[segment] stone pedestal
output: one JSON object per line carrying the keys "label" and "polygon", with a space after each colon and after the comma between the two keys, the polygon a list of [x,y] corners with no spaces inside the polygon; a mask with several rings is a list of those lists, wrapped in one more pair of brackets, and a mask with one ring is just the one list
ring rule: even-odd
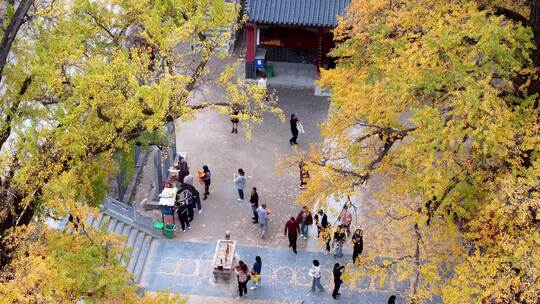
{"label": "stone pedestal", "polygon": [[216,281],[220,278],[224,280],[227,284],[230,280],[230,279],[234,274],[234,269],[236,261],[235,257],[236,241],[226,240],[218,240],[214,256],[213,263],[213,269],[214,281]]}

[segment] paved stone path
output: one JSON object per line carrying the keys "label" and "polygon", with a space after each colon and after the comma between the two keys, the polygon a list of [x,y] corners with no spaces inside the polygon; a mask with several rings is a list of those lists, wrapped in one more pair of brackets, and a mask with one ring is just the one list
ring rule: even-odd
{"label": "paved stone path", "polygon": [[[153,242],[141,278],[141,284],[149,291],[173,291],[190,297],[189,303],[218,304],[228,304],[240,301],[252,304],[301,303],[334,303],[330,295],[333,284],[330,270],[336,261],[341,263],[350,262],[350,241],[344,251],[349,256],[337,260],[322,253],[321,247],[314,238],[316,231],[314,225],[310,230],[310,240],[298,240],[298,256],[294,255],[287,246],[289,241],[283,236],[283,225],[291,215],[295,216],[301,207],[293,203],[299,192],[298,166],[293,166],[280,175],[276,173],[276,165],[280,158],[290,156],[296,153],[287,142],[291,135],[288,120],[290,113],[298,113],[307,132],[299,140],[299,148],[306,151],[311,144],[321,140],[318,127],[327,115],[329,106],[328,99],[314,96],[312,90],[277,89],[279,103],[287,117],[284,123],[267,113],[262,124],[254,126],[251,141],[246,140],[243,134],[244,127],[240,126],[238,135],[230,134],[230,122],[227,116],[214,110],[204,110],[196,113],[193,120],[186,122],[176,121],[177,149],[188,153],[188,161],[193,173],[206,163],[212,172],[211,196],[203,204],[204,212],[195,215],[191,230],[185,233],[177,232],[174,240],[159,240]],[[213,282],[211,264],[217,240],[222,238],[225,230],[231,230],[233,240],[237,240],[239,255],[251,267],[257,254],[263,258],[263,288],[259,290],[249,290],[247,299],[235,300],[238,293],[235,280],[229,284]],[[251,223],[251,209],[248,201],[238,203],[236,191],[232,182],[232,173],[242,166],[248,176],[246,197],[253,186],[258,188],[260,203],[267,203],[274,213],[265,240],[260,239],[258,226]],[[335,303],[386,303],[389,293],[407,289],[407,284],[388,283],[381,288],[375,283],[377,278],[360,280],[354,287],[343,286],[341,299]],[[322,294],[308,292],[311,282],[308,272],[311,262],[315,257],[323,263],[323,284],[327,290]],[[355,226],[368,227],[369,196],[359,199],[358,221]],[[220,96],[213,91],[204,99],[210,102],[219,100]],[[366,252],[372,251],[369,233],[364,238]],[[336,212],[329,212],[331,222],[335,220]],[[335,202],[330,205],[339,209],[342,203]],[[200,192],[202,187],[196,182]]]}
{"label": "paved stone path", "polygon": [[[254,300],[259,300],[269,303],[285,302],[290,303],[330,303],[334,301],[331,297],[333,285],[331,269],[336,262],[344,263],[349,262],[351,257],[347,255],[339,259],[316,252],[300,251],[296,256],[290,250],[281,248],[261,248],[239,245],[237,249],[238,256],[251,267],[257,254],[261,256],[263,261],[262,274],[262,288],[254,290],[248,290],[248,296],[241,300],[249,303]],[[237,284],[233,278],[229,284],[219,281],[214,284],[211,264],[216,243],[200,243],[175,240],[158,240],[153,243],[142,275],[140,284],[150,291],[163,291],[167,290],[185,295],[234,299],[238,295]],[[341,291],[342,295],[336,303],[385,303],[392,292],[386,289],[377,289],[377,285],[367,280],[362,280],[352,287],[343,284]],[[309,292],[311,281],[308,272],[312,259],[318,259],[322,265],[322,283],[326,290],[322,293],[318,291],[313,293]]]}
{"label": "paved stone path", "polygon": [[[265,114],[263,123],[254,126],[251,140],[247,140],[244,135],[245,130],[243,124],[239,128],[239,134],[230,134],[231,124],[227,116],[215,110],[205,110],[198,112],[193,120],[186,122],[177,122],[176,128],[177,140],[177,150],[187,152],[190,170],[194,173],[204,165],[208,165],[212,173],[212,183],[208,200],[202,202],[204,210],[201,215],[196,214],[192,230],[185,234],[179,233],[175,236],[185,241],[210,242],[222,238],[225,230],[231,230],[233,238],[239,239],[240,244],[261,247],[287,247],[287,241],[280,236],[283,232],[283,226],[290,216],[296,216],[302,206],[293,204],[298,194],[299,178],[298,166],[294,166],[281,175],[277,174],[276,166],[281,158],[294,155],[294,151],[288,143],[291,133],[288,119],[291,113],[298,113],[306,131],[298,140],[300,149],[307,150],[309,144],[320,141],[318,125],[323,121],[327,114],[329,105],[327,99],[314,96],[311,90],[278,89],[276,93],[279,98],[279,104],[287,117],[286,121],[282,122],[271,114]],[[273,214],[273,224],[269,227],[268,236],[264,241],[259,238],[258,226],[251,224],[252,211],[248,201],[252,186],[258,188],[260,204],[267,203]],[[246,202],[237,202],[237,194],[233,182],[233,173],[242,167],[248,176],[245,192]],[[203,189],[197,182],[196,186],[202,194]],[[306,244],[301,243],[300,248]]]}

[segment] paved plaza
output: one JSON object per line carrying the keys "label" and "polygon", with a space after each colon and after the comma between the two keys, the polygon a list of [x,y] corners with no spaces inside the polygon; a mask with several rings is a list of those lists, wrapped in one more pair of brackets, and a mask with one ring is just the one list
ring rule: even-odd
{"label": "paved plaza", "polygon": [[[231,239],[238,242],[238,256],[251,267],[257,254],[263,259],[263,288],[248,292],[247,303],[326,303],[334,301],[331,297],[332,279],[331,270],[335,262],[346,263],[351,261],[350,238],[345,248],[345,256],[339,259],[324,255],[320,242],[315,239],[316,229],[314,225],[310,228],[310,237],[307,241],[300,238],[297,243],[299,253],[296,257],[288,247],[288,240],[283,234],[284,224],[289,217],[298,215],[300,207],[294,203],[299,191],[299,177],[298,166],[291,167],[278,174],[276,166],[281,158],[298,153],[287,143],[291,136],[289,123],[290,113],[296,113],[304,126],[306,133],[298,139],[300,150],[307,150],[310,144],[321,140],[318,125],[324,120],[328,112],[329,104],[327,98],[314,96],[312,90],[304,90],[280,88],[275,90],[287,120],[283,122],[276,117],[268,114],[261,125],[254,126],[251,140],[245,138],[243,125],[239,129],[239,134],[231,134],[231,125],[228,116],[215,110],[199,111],[191,121],[176,123],[177,150],[186,153],[192,175],[204,165],[208,165],[212,173],[211,195],[203,202],[203,214],[196,214],[191,229],[184,233],[178,230],[174,240],[157,240],[153,242],[141,278],[141,285],[151,292],[169,290],[190,296],[190,303],[229,303],[224,301],[233,300],[238,294],[236,281],[226,284],[222,282],[213,283],[211,265],[217,239],[223,239],[225,231],[231,231]],[[362,280],[354,286],[344,286],[338,303],[383,303],[390,295],[406,288],[407,284],[394,284],[378,287],[375,280]],[[258,225],[251,223],[251,208],[248,200],[251,187],[257,187],[259,194],[259,204],[266,203],[273,212],[266,238],[261,240]],[[323,284],[327,290],[321,294],[308,292],[311,282],[308,271],[313,259],[320,259],[323,269]],[[248,176],[245,201],[240,203],[233,182],[233,173],[242,167]],[[204,97],[208,102],[220,96]],[[196,182],[199,191],[203,193],[203,187]]]}
{"label": "paved plaza", "polygon": [[[239,246],[237,255],[251,267],[257,255],[262,256],[262,287],[254,290],[249,290],[246,298],[242,300],[249,303],[253,300],[263,301],[267,303],[330,303],[334,301],[331,297],[333,285],[331,269],[336,261],[344,263],[350,261],[351,256],[347,255],[339,259],[327,256],[322,253],[305,251],[295,255],[290,250],[281,248],[261,248],[249,246]],[[215,284],[212,274],[212,261],[215,247],[215,243],[200,243],[175,240],[161,240],[153,243],[140,284],[150,291],[159,291],[168,290],[185,295],[193,295],[207,297],[235,298],[238,294],[236,279],[227,284],[220,280]],[[389,291],[378,288],[378,284],[369,280],[361,280],[353,286],[343,285],[338,303],[384,303],[391,293]],[[308,274],[310,264],[313,259],[321,260],[322,270],[321,282],[325,288],[324,292],[310,292],[311,280]]]}
{"label": "paved plaza", "polygon": [[[288,243],[283,236],[283,227],[289,216],[296,216],[301,207],[293,203],[299,192],[299,171],[297,165],[279,175],[276,171],[276,166],[280,158],[295,153],[288,142],[291,135],[288,119],[291,113],[296,113],[304,126],[306,134],[299,136],[299,148],[306,150],[309,144],[320,140],[318,125],[326,117],[329,105],[328,101],[324,98],[313,96],[312,90],[278,89],[277,94],[280,100],[279,104],[287,117],[284,123],[271,114],[265,115],[264,124],[254,126],[250,141],[245,138],[243,126],[239,126],[239,134],[231,134],[231,124],[227,116],[214,110],[205,110],[197,113],[194,119],[185,123],[177,124],[177,150],[186,152],[192,175],[204,165],[208,165],[212,173],[212,183],[208,200],[202,202],[204,210],[202,214],[195,217],[192,230],[186,233],[178,233],[177,237],[183,240],[196,241],[212,241],[222,238],[226,230],[232,231],[232,238],[245,245],[265,247],[287,247]],[[251,223],[252,212],[249,202],[249,195],[252,187],[257,187],[259,195],[259,204],[266,203],[272,211],[272,220],[269,226],[268,237],[262,241],[258,234],[258,226]],[[239,168],[243,168],[248,178],[245,190],[246,201],[242,202],[237,201],[238,196],[233,181],[233,175]],[[196,182],[198,189],[202,193],[204,188]],[[307,245],[299,241],[300,248]]]}

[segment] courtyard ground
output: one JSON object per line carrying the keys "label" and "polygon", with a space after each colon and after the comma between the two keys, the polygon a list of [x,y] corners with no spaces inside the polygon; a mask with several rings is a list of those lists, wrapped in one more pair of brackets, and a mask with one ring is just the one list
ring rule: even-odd
{"label": "courtyard ground", "polygon": [[[296,216],[300,208],[294,202],[299,190],[299,174],[297,165],[278,176],[276,165],[280,158],[294,153],[288,142],[291,135],[288,119],[285,123],[271,115],[266,115],[263,124],[255,126],[250,140],[245,139],[243,127],[239,127],[239,134],[231,134],[231,124],[227,116],[214,110],[206,110],[198,113],[192,121],[176,124],[177,144],[177,151],[187,152],[187,157],[192,175],[204,165],[208,165],[212,173],[211,195],[203,204],[204,212],[200,215],[196,215],[192,230],[186,233],[179,233],[179,238],[191,241],[209,241],[222,238],[226,230],[232,231],[232,238],[243,244],[264,247],[287,247],[287,242],[282,233],[283,225],[290,216]],[[282,89],[277,92],[280,101],[279,104],[288,118],[291,113],[296,113],[300,118],[307,133],[299,137],[299,149],[306,149],[310,143],[320,140],[318,126],[325,118],[328,108],[327,99],[313,96],[310,91]],[[258,226],[251,223],[252,212],[248,199],[252,187],[256,187],[259,194],[259,204],[266,203],[272,211],[272,218],[266,239],[262,240],[258,234]],[[245,192],[245,201],[239,202],[233,182],[233,174],[242,167],[248,177]],[[196,183],[201,193],[204,188]]]}
{"label": "courtyard ground", "polygon": [[[342,264],[350,262],[351,244],[346,245],[344,258],[337,259],[323,254],[321,244],[314,238],[317,229],[312,225],[309,240],[298,239],[298,256],[288,248],[288,240],[283,234],[284,223],[291,216],[296,216],[301,206],[294,203],[299,191],[298,167],[294,166],[279,175],[276,166],[280,158],[296,154],[287,141],[291,136],[288,120],[291,113],[297,113],[307,133],[299,137],[299,148],[305,150],[310,144],[321,140],[318,126],[327,115],[329,106],[327,98],[313,96],[313,90],[281,89],[276,90],[280,105],[288,119],[284,122],[275,117],[267,114],[263,123],[254,127],[251,140],[245,139],[243,126],[239,127],[239,134],[231,134],[231,125],[227,116],[214,110],[199,111],[191,121],[176,123],[177,151],[186,152],[191,174],[193,174],[207,164],[212,172],[211,196],[203,202],[203,214],[196,214],[191,229],[186,232],[177,231],[175,240],[154,240],[141,279],[141,284],[149,291],[162,291],[169,290],[190,296],[190,303],[227,303],[237,295],[236,283],[213,282],[211,267],[216,241],[223,238],[225,231],[231,231],[231,239],[238,242],[238,255],[251,267],[255,256],[260,255],[263,260],[263,288],[249,293],[246,302],[252,303],[328,303],[333,300],[330,296],[332,282],[331,269],[336,261]],[[394,284],[378,287],[375,279],[358,281],[354,286],[344,287],[339,303],[382,303],[395,290],[403,290],[407,285]],[[258,225],[251,223],[251,208],[248,200],[251,187],[257,187],[259,194],[259,204],[266,203],[272,211],[272,217],[265,240],[260,238]],[[315,258],[320,260],[323,266],[323,284],[327,290],[322,294],[309,294],[310,278],[307,274],[311,263]],[[233,173],[242,167],[248,177],[245,193],[246,200],[240,203],[233,182]],[[204,187],[195,183],[201,194]],[[205,96],[214,100],[220,96]],[[360,210],[368,208],[362,204]]]}

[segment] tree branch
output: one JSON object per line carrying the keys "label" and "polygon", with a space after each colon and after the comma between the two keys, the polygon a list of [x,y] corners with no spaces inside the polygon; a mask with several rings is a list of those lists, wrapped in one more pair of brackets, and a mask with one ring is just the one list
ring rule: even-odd
{"label": "tree branch", "polygon": [[55,96],[45,95],[47,94],[41,94],[34,99],[39,102],[44,106],[58,104],[59,100],[59,98]]}
{"label": "tree branch", "polygon": [[[195,85],[198,80],[203,74],[205,68],[211,56],[214,52],[218,45],[218,41],[213,41],[207,45],[204,49],[202,56],[202,58],[199,62],[188,83],[186,86],[186,90],[189,92],[193,90]],[[206,36],[202,33],[198,33],[199,40],[203,43],[207,41]]]}
{"label": "tree branch", "polygon": [[[395,142],[404,138],[412,131],[413,131],[417,128],[411,128],[403,130],[388,128],[372,125],[365,124],[361,122],[357,122],[357,124],[378,129],[379,130],[369,135],[375,135],[384,136],[386,137],[384,145],[380,152],[376,155],[378,156],[368,164],[365,169],[365,174],[328,165],[329,159],[323,159],[322,162],[315,162],[318,166],[327,168],[335,172],[359,179],[359,181],[353,183],[352,186],[357,186],[366,182],[370,176],[370,172],[374,170],[377,165],[386,157]],[[366,136],[364,134],[361,138]]]}
{"label": "tree branch", "polygon": [[3,74],[3,70],[6,64],[8,55],[9,55],[12,45],[20,28],[25,21],[25,17],[27,14],[30,7],[34,1],[32,0],[21,0],[10,22],[5,31],[5,33],[0,42],[0,81],[2,80]]}
{"label": "tree branch", "polygon": [[[517,12],[500,6],[495,6],[494,8],[493,6],[494,14],[498,16],[503,16],[510,20],[521,23],[525,26],[531,26],[531,24],[529,20],[524,16]],[[478,9],[482,10],[486,8],[486,7],[487,6],[483,5],[478,7],[480,8]]]}
{"label": "tree branch", "polygon": [[14,116],[16,116],[21,100],[21,96],[25,94],[29,87],[32,81],[32,77],[28,76],[23,82],[19,91],[18,95],[8,111],[7,110],[6,116],[2,125],[3,125],[0,131],[0,149],[10,136],[11,134],[11,123]]}
{"label": "tree branch", "polygon": [[213,107],[226,107],[230,108],[231,106],[231,104],[223,102],[216,102],[214,103],[205,103],[197,105],[188,105],[188,107],[192,109],[197,110]]}
{"label": "tree branch", "polygon": [[414,256],[415,262],[414,262],[416,267],[415,270],[415,280],[413,286],[413,295],[416,295],[417,293],[420,277],[420,245],[422,241],[422,237],[419,230],[419,226],[416,222],[414,225],[414,229],[416,237],[416,243],[415,254]]}
{"label": "tree branch", "polygon": [[376,132],[369,133],[362,136],[358,138],[356,138],[354,142],[357,143],[359,143],[375,135],[377,135],[381,133],[378,131],[374,131]]}
{"label": "tree branch", "polygon": [[93,15],[90,11],[85,11],[86,14],[91,17],[96,25],[104,30],[111,38],[116,44],[117,40],[117,36],[114,35],[109,28],[108,28],[99,21],[97,17]]}
{"label": "tree branch", "polygon": [[389,137],[387,137],[382,150],[379,153],[376,159],[373,160],[367,167],[367,171],[372,171],[378,163],[380,163],[387,155],[392,147],[396,141],[401,140],[406,137],[409,133],[410,132],[415,130],[417,128],[408,128],[410,129],[401,130],[397,131],[393,129],[391,134],[384,134],[388,136]]}
{"label": "tree branch", "polygon": [[396,216],[392,215],[389,211],[385,210],[385,214],[393,220],[398,221],[400,221],[410,216],[411,215]]}
{"label": "tree branch", "polygon": [[376,266],[380,268],[388,269],[397,264],[407,259],[412,259],[415,257],[411,255],[406,255],[398,258],[394,259],[391,261],[384,261],[382,265],[378,264]]}
{"label": "tree branch", "polygon": [[112,120],[103,113],[102,108],[98,106],[96,109],[96,111],[98,118],[99,118],[104,121],[108,123],[110,123]]}

